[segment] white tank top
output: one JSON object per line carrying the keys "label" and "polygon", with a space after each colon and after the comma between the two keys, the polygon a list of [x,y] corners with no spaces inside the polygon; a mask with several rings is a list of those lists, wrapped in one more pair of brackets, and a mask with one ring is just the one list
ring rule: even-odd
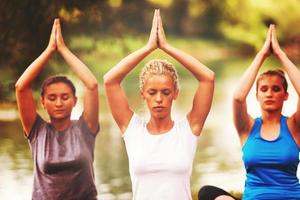
{"label": "white tank top", "polygon": [[191,200],[190,178],[192,171],[192,167],[198,141],[198,137],[193,134],[189,125],[187,118],[174,123],[173,129],[163,134],[155,135],[149,133],[147,129],[145,120],[134,113],[123,136],[129,160],[129,168],[132,184],[133,200]]}

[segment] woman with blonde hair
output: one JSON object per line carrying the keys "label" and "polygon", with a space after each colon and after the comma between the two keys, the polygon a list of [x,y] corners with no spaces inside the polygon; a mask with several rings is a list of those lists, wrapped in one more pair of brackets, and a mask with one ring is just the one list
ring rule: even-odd
{"label": "woman with blonde hair", "polygon": [[[159,11],[155,10],[151,32],[147,45],[124,58],[113,68],[105,74],[104,81],[108,102],[113,116],[122,133],[124,139],[129,160],[129,167],[132,184],[133,199],[138,200],[154,199],[157,200],[172,200],[177,199],[184,200],[191,199],[190,184],[190,179],[193,161],[195,155],[198,139],[211,106],[214,86],[214,73],[196,59],[184,52],[171,46],[166,40]],[[144,67],[140,75],[140,93],[142,98],[146,103],[150,113],[150,120],[146,121],[131,110],[124,92],[121,87],[121,82],[130,71],[144,58],[157,48],[159,48],[177,60],[187,69],[192,73],[199,82],[190,112],[181,120],[174,122],[171,116],[172,103],[176,99],[179,92],[178,76],[176,70],[172,64],[162,60],[152,60]]]}

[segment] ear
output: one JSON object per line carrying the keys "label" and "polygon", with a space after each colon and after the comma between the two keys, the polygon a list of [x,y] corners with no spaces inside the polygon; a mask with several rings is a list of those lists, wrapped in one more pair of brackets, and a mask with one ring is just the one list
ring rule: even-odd
{"label": "ear", "polygon": [[179,92],[178,88],[175,92],[173,99],[174,100],[176,100],[178,96]]}
{"label": "ear", "polygon": [[46,110],[45,104],[44,101],[44,97],[42,96],[41,95],[40,100],[41,104],[44,110]]}
{"label": "ear", "polygon": [[143,101],[144,100],[145,100],[144,92],[142,91],[140,91],[140,95]]}
{"label": "ear", "polygon": [[78,97],[74,96],[74,103],[73,107],[75,107],[77,103],[77,98]]}
{"label": "ear", "polygon": [[286,94],[284,98],[285,102],[288,98],[289,96],[289,93],[287,91]]}

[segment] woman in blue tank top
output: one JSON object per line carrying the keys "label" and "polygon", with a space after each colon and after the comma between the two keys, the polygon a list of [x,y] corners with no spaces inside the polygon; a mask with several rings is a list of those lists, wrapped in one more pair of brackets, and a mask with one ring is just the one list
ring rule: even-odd
{"label": "woman in blue tank top", "polygon": [[[270,70],[263,73],[258,77],[256,84],[256,96],[261,108],[261,117],[254,119],[248,113],[247,109],[246,98],[254,82],[258,72],[263,62],[272,52],[284,68],[288,75],[298,95],[300,95],[300,72],[281,49],[276,38],[275,26],[271,25],[264,45],[242,77],[234,94],[233,107],[234,123],[243,147],[243,159],[246,171],[246,175],[245,190],[243,196],[243,200],[300,200],[300,185],[297,176],[297,169],[299,162],[300,130],[300,103],[298,103],[296,112],[291,117],[286,117],[281,114],[284,101],[288,99],[287,86],[287,82],[284,76],[284,72],[280,70]],[[210,199],[234,199],[220,189],[212,186],[206,186],[199,191],[199,199],[203,200]],[[213,190],[217,195],[211,196]]]}
{"label": "woman in blue tank top", "polygon": [[261,51],[259,52],[250,66],[244,74],[239,85],[234,95],[233,105],[234,117],[234,123],[243,146],[243,159],[246,171],[246,175],[245,190],[243,195],[243,199],[289,200],[296,199],[300,199],[300,185],[296,174],[299,161],[300,129],[300,104],[298,104],[296,112],[291,117],[286,117],[281,114],[284,101],[288,99],[287,84],[283,71],[279,70],[270,70],[261,74],[258,78],[256,85],[256,96],[261,108],[261,117],[254,119],[247,112],[246,98],[253,84],[259,69],[263,62],[272,52],[284,68],[288,75],[299,96],[300,92],[300,73],[296,66],[292,63],[281,49],[278,43],[274,25],[271,25],[264,45]]}

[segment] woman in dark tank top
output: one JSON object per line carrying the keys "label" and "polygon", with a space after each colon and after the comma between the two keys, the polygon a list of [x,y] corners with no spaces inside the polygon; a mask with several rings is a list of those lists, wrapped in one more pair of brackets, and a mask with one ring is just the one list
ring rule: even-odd
{"label": "woman in dark tank top", "polygon": [[[32,199],[42,200],[75,199],[93,200],[97,198],[97,193],[94,181],[94,173],[93,166],[95,138],[99,129],[99,112],[98,87],[97,80],[87,67],[67,48],[62,37],[60,23],[59,19],[55,18],[48,46],[43,52],[25,71],[18,80],[16,84],[16,94],[20,117],[26,138],[28,139],[31,150],[34,163],[34,182],[32,194]],[[71,120],[70,116],[77,99],[74,85],[66,76],[52,76],[46,79],[42,85],[41,98],[42,105],[49,115],[50,121],[48,122],[41,118],[36,109],[36,105],[33,97],[31,85],[42,70],[51,56],[55,51],[58,51],[85,86],[84,103],[84,110],[79,120]]]}

